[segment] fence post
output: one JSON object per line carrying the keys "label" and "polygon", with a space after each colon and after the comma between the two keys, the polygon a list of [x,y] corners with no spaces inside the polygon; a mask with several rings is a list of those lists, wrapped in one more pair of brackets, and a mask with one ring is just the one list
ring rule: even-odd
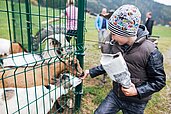
{"label": "fence post", "polygon": [[30,5],[29,1],[31,0],[25,0],[26,14],[27,30],[27,34],[28,42],[28,51],[31,52],[31,43],[32,45],[31,40],[31,14]]}
{"label": "fence post", "polygon": [[13,34],[14,42],[16,42],[16,34],[15,31],[16,33],[15,27],[16,29],[15,24],[16,26],[15,13],[15,8],[14,8],[16,0],[15,2],[13,1],[11,1],[11,6],[12,14],[12,18],[13,30]]}
{"label": "fence post", "polygon": [[[76,40],[77,45],[78,46],[82,47],[84,49],[83,37],[84,27],[84,10],[85,0],[78,0],[78,21],[77,32],[78,30],[77,35],[77,42]],[[76,91],[75,102],[75,109],[78,110],[80,109],[81,101],[81,100],[82,84],[82,83],[76,87]],[[84,61],[84,57],[83,59],[84,53],[83,55],[84,51],[85,50],[79,50],[77,46],[77,51],[78,52],[77,57],[80,62],[81,67],[83,68],[84,64],[83,65]]]}

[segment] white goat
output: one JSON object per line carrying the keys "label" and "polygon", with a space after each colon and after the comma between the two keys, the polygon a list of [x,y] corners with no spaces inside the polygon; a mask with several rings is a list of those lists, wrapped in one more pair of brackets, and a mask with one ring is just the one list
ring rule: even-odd
{"label": "white goat", "polygon": [[12,53],[16,53],[24,51],[26,51],[22,46],[20,43],[11,43],[11,41],[9,40],[0,38],[0,56],[3,56],[8,55]]}
{"label": "white goat", "polygon": [[[28,114],[30,111],[30,114],[45,114],[49,112],[55,102],[61,95],[66,94],[66,92],[62,86],[60,87],[58,87],[54,85],[50,85],[50,89],[48,89],[44,86],[37,86],[29,88],[10,88],[0,89],[0,114],[7,114],[7,110],[8,108],[8,114],[11,114],[18,111],[19,109],[21,114]],[[4,91],[5,93],[5,98],[4,95]],[[7,108],[6,107],[7,104]]]}

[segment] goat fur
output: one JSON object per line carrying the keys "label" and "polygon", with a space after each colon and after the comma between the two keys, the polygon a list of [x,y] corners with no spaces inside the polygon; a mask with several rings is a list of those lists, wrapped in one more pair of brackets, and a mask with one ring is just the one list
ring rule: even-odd
{"label": "goat fur", "polygon": [[7,67],[18,66],[18,67],[25,66],[32,66],[39,65],[43,63],[42,59],[39,55],[35,54],[28,53],[24,52],[24,54],[22,51],[21,53],[11,54],[7,56],[7,57],[3,59],[3,67]]}

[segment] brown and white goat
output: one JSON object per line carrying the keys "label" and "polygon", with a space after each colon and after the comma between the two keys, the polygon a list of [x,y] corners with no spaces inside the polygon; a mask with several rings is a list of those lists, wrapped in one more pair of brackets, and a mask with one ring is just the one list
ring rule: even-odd
{"label": "brown and white goat", "polygon": [[80,66],[79,62],[76,58],[72,59],[71,58],[61,62],[56,62],[49,65],[47,64],[43,64],[38,66],[32,67],[22,67],[11,69],[7,68],[3,69],[0,70],[0,88],[4,88],[15,87],[20,88],[31,87],[41,85],[45,85],[52,84],[54,83],[56,78],[59,78],[61,73],[65,71],[69,71],[72,74],[77,75],[81,75],[83,72],[82,68]]}

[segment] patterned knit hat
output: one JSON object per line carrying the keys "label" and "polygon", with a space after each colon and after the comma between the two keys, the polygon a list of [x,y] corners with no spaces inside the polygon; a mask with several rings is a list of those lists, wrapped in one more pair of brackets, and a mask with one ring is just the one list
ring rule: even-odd
{"label": "patterned knit hat", "polygon": [[108,27],[110,31],[114,34],[116,34],[122,36],[129,37],[136,36],[139,26],[141,19],[141,14],[138,8],[133,5],[124,5],[120,7],[112,14],[112,15],[109,20],[108,25],[109,23],[109,27]]}

